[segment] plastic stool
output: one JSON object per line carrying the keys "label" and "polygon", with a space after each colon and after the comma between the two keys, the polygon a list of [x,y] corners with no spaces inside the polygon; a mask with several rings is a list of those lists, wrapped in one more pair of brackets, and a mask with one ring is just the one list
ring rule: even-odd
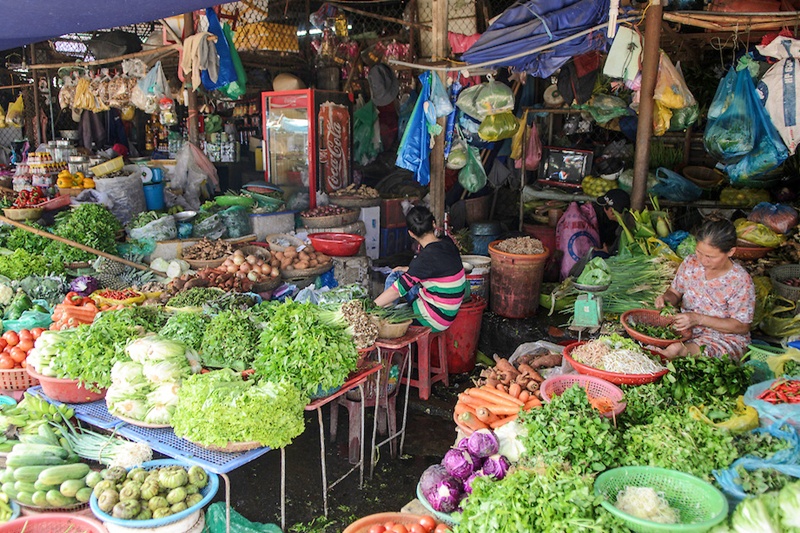
{"label": "plastic stool", "polygon": [[[449,377],[447,364],[446,341],[444,332],[432,332],[426,327],[428,334],[420,336],[416,343],[417,349],[417,359],[413,366],[417,372],[417,378],[408,379],[403,378],[402,383],[417,388],[421,400],[429,400],[432,384],[440,381],[449,387]],[[437,342],[438,365],[434,366],[431,356],[431,346]]]}

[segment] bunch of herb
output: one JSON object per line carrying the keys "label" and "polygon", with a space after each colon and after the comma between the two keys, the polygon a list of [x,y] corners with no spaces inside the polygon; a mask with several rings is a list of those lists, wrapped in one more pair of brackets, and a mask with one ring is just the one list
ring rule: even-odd
{"label": "bunch of herb", "polygon": [[[73,210],[63,212],[56,216],[56,221],[51,233],[107,253],[116,254],[116,233],[121,229],[121,225],[111,212],[104,206],[100,204],[83,204]],[[67,263],[93,260],[96,256],[60,242],[52,241],[45,249],[45,255],[52,259]]]}
{"label": "bunch of herb", "polygon": [[218,312],[228,310],[248,310],[256,304],[256,296],[251,294],[238,293],[234,292],[227,292],[212,300],[206,303],[205,307],[211,310],[211,312]]}
{"label": "bunch of herb", "polygon": [[520,415],[523,427],[520,439],[529,459],[549,464],[566,463],[579,473],[590,472],[600,472],[617,464],[620,450],[619,442],[620,436],[610,419],[598,415],[591,405],[584,389],[578,386],[573,386],[538,409],[533,409]]}
{"label": "bunch of herb", "polygon": [[792,448],[792,441],[773,435],[767,428],[757,428],[756,430],[740,433],[734,435],[733,442],[739,457],[748,456],[752,456],[764,459],[770,458],[777,452]]}
{"label": "bunch of herb", "polygon": [[201,307],[209,302],[218,298],[225,292],[217,288],[195,287],[179,293],[168,300],[167,305],[174,308],[193,307]]}
{"label": "bunch of herb", "polygon": [[163,328],[159,331],[159,335],[174,340],[183,342],[189,348],[195,351],[201,350],[205,330],[210,321],[210,317],[204,314],[187,312],[180,312],[171,316],[167,321]]}
{"label": "bunch of herb", "polygon": [[651,422],[658,415],[668,410],[683,409],[674,401],[667,388],[660,383],[649,383],[639,386],[621,385],[624,395],[624,400],[627,404],[625,410],[620,416],[620,421],[627,426],[646,424]]}
{"label": "bunch of herb", "polygon": [[284,376],[307,395],[312,396],[320,389],[325,390],[341,386],[351,372],[355,371],[358,358],[358,353],[351,337],[344,328],[323,325],[318,318],[318,309],[312,304],[303,304],[288,301],[270,310],[271,315],[260,335],[259,352],[254,364],[257,375],[262,378],[273,376]]}
{"label": "bunch of herb", "polygon": [[155,221],[163,217],[168,216],[164,213],[158,213],[154,211],[145,211],[135,216],[127,225],[127,229],[135,229],[143,227],[150,223]]}
{"label": "bunch of herb", "polygon": [[[202,341],[201,360],[204,366],[212,368],[230,368],[240,372],[250,368],[256,355],[259,341],[258,329],[250,319],[246,311],[236,310],[232,311],[223,311],[212,318],[205,331]],[[302,353],[298,351],[295,355]]]}
{"label": "bunch of herb", "polygon": [[800,362],[793,360],[788,360],[784,365],[782,376],[796,377],[800,376]]}
{"label": "bunch of herb", "polygon": [[478,477],[472,484],[473,492],[464,502],[461,522],[455,528],[454,533],[472,533],[524,531],[531,532],[540,531],[544,532],[589,531],[612,533],[627,531],[617,519],[600,507],[602,497],[593,493],[593,477],[562,469],[559,465],[534,470],[519,468],[511,472],[503,480],[495,481],[489,476]]}
{"label": "bunch of herb", "polygon": [[688,357],[677,359],[668,363],[667,368],[671,371],[664,377],[664,384],[668,386],[670,392],[676,402],[695,405],[712,405],[734,399],[745,392],[750,384],[750,379],[754,369],[750,366],[740,365],[728,357],[714,358],[700,355],[696,357]]}
{"label": "bunch of herb", "polygon": [[9,254],[0,254],[0,275],[4,276],[12,280],[20,280],[33,275],[63,274],[64,270],[63,263],[56,261],[51,261],[50,258],[40,255],[31,254],[23,249],[18,249]]}
{"label": "bunch of herb", "polygon": [[716,469],[727,468],[738,456],[730,432],[692,418],[687,412],[668,411],[654,417],[651,423],[630,428],[623,434],[622,443],[623,454],[619,463],[624,466],[652,466],[672,469],[688,473],[707,480],[712,480],[711,472]]}
{"label": "bunch of herb", "polygon": [[741,466],[737,466],[736,471],[738,475],[736,482],[744,492],[750,495],[758,495],[775,490],[779,490],[796,479],[771,468],[748,470]]}
{"label": "bunch of herb", "polygon": [[[23,249],[32,254],[42,254],[47,246],[52,242],[50,239],[30,232],[20,228],[15,228],[9,232],[4,244],[5,247],[11,250]],[[31,221],[28,225],[39,230],[46,231],[46,227]]]}
{"label": "bunch of herb", "polygon": [[227,368],[203,374],[196,374],[183,381],[178,394],[178,404],[171,420],[176,435],[201,444],[225,447],[231,442],[256,442],[271,448],[280,448],[287,445],[305,429],[303,415],[307,399],[297,388],[285,381],[244,381],[240,374]]}

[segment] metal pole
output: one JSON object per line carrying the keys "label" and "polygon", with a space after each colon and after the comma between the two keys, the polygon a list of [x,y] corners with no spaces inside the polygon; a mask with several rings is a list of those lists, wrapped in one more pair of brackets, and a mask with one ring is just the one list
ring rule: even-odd
{"label": "metal pole", "polygon": [[655,103],[653,97],[658,72],[660,39],[663,9],[660,0],[652,0],[646,10],[642,71],[641,97],[639,107],[634,166],[634,175],[631,199],[631,209],[640,211],[645,205],[647,176],[649,169],[650,143],[653,130],[653,115]]}
{"label": "metal pole", "polygon": [[[188,118],[187,122],[188,130],[188,138],[189,142],[197,146],[199,145],[199,113],[197,103],[197,97],[195,88],[187,90],[187,99],[186,104],[188,108]],[[183,31],[184,38],[194,34],[194,24],[193,13],[184,13]]]}

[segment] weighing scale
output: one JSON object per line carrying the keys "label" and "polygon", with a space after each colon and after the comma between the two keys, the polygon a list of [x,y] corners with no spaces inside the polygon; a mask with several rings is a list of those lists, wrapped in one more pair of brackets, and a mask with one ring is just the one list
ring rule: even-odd
{"label": "weighing scale", "polygon": [[582,333],[585,331],[591,334],[597,333],[601,328],[603,314],[602,297],[594,295],[608,289],[610,284],[600,286],[586,285],[573,283],[574,288],[582,293],[577,298],[574,305],[573,319],[569,327],[570,330],[577,331],[579,340]]}

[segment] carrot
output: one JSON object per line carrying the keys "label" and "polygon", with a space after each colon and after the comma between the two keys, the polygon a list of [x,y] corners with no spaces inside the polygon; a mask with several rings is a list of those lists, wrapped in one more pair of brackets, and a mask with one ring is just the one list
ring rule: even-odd
{"label": "carrot", "polygon": [[515,405],[522,405],[525,404],[517,398],[515,398],[504,392],[494,389],[495,390],[489,389],[480,389],[493,394],[494,394],[506,403],[509,403]]}
{"label": "carrot", "polygon": [[501,382],[495,378],[487,378],[486,383],[488,386],[495,387]]}
{"label": "carrot", "polygon": [[529,409],[541,407],[542,403],[541,402],[538,398],[534,397],[533,397],[528,400],[523,407],[523,410],[531,410]]}
{"label": "carrot", "polygon": [[471,413],[467,412],[459,415],[458,420],[464,424],[469,428],[473,430],[483,429],[487,429],[488,425],[480,421],[476,416]]}
{"label": "carrot", "polygon": [[493,429],[499,428],[507,423],[517,419],[518,415],[514,414],[516,415],[512,415],[502,418],[501,418],[494,422],[489,425]]}
{"label": "carrot", "polygon": [[484,403],[484,405],[491,404],[496,404],[508,406],[514,406],[519,405],[512,401],[510,396],[494,389],[485,389],[471,389],[470,396],[481,399]]}
{"label": "carrot", "polygon": [[500,358],[496,353],[494,356],[494,360],[496,364],[495,369],[508,375],[513,378],[520,374],[520,372],[504,358]]}
{"label": "carrot", "polygon": [[459,401],[454,408],[454,412],[456,415],[460,415],[466,412],[470,413],[475,414],[476,410],[472,407],[466,404]]}
{"label": "carrot", "polygon": [[522,390],[519,396],[520,401],[526,402],[528,401],[530,397],[530,393],[526,390]]}
{"label": "carrot", "polygon": [[514,406],[492,405],[487,407],[491,412],[499,416],[517,415],[520,409],[520,406]]}
{"label": "carrot", "polygon": [[496,389],[497,390],[507,394],[508,391],[508,386],[504,383],[500,382],[502,383],[497,384]]}
{"label": "carrot", "polygon": [[527,374],[533,379],[539,382],[543,382],[543,377],[534,369],[530,366],[526,364],[520,364],[519,369],[522,373]]}
{"label": "carrot", "polygon": [[486,402],[485,402],[478,398],[470,395],[468,391],[472,389],[468,389],[467,392],[458,395],[458,401],[470,406],[476,408],[484,406]]}
{"label": "carrot", "polygon": [[498,418],[497,414],[490,410],[485,407],[482,407],[477,409],[475,414],[479,420],[485,424],[489,424],[497,420]]}
{"label": "carrot", "polygon": [[509,395],[510,395],[517,398],[519,397],[522,390],[522,387],[517,383],[512,383],[509,387],[509,392],[508,390]]}

